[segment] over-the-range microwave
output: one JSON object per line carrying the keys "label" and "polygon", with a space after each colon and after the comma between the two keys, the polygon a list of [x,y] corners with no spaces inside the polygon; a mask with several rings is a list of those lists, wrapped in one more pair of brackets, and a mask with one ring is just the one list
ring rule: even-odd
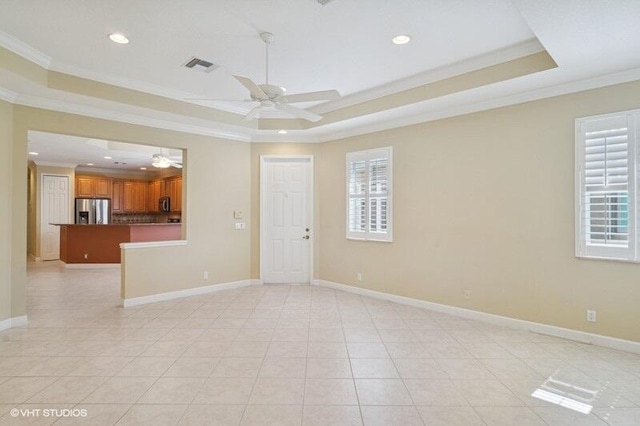
{"label": "over-the-range microwave", "polygon": [[170,197],[168,196],[164,196],[159,198],[159,205],[158,210],[162,212],[170,212],[171,203],[170,202]]}

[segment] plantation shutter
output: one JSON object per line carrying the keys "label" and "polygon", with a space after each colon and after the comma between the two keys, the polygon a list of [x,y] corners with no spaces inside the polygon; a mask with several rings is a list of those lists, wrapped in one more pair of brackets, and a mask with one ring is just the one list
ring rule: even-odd
{"label": "plantation shutter", "polygon": [[633,208],[635,199],[633,192],[635,186],[633,180],[635,175],[633,158],[634,148],[631,130],[632,118],[626,114],[597,119],[585,120],[579,124],[581,141],[578,153],[580,157],[580,219],[578,255],[623,259],[633,259],[635,255],[635,212]]}
{"label": "plantation shutter", "polygon": [[391,241],[391,147],[387,148],[356,152],[347,154],[347,238]]}

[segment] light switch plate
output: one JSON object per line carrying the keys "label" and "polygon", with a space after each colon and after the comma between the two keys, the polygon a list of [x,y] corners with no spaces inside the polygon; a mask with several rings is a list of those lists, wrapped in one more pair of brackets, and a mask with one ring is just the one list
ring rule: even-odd
{"label": "light switch plate", "polygon": [[237,222],[239,223],[235,223],[235,229],[237,230],[241,230],[245,229],[246,225],[244,222]]}

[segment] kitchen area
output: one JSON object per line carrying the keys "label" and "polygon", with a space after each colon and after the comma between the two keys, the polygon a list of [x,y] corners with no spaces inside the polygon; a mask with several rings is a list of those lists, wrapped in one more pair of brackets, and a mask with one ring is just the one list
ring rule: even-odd
{"label": "kitchen area", "polygon": [[59,260],[67,267],[84,267],[92,265],[120,264],[120,244],[182,240],[183,183],[181,150],[138,145],[33,132],[30,136],[28,173],[29,201],[28,252],[34,260]]}

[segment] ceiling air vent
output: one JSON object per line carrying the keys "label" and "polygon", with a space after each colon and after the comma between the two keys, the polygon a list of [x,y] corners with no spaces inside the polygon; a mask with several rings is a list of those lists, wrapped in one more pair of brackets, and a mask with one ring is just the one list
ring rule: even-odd
{"label": "ceiling air vent", "polygon": [[213,63],[196,57],[192,57],[191,59],[184,64],[185,67],[196,70],[204,72],[210,72],[218,68],[219,66]]}

